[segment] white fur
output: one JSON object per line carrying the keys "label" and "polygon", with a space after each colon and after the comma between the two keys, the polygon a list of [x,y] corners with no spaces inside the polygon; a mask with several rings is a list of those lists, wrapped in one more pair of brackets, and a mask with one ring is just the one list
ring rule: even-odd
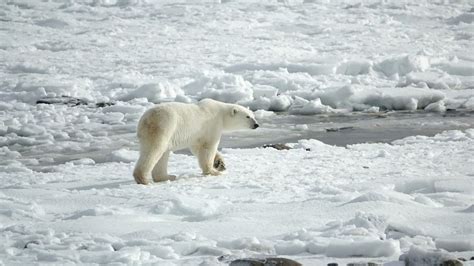
{"label": "white fur", "polygon": [[138,125],[137,134],[140,145],[140,156],[133,173],[135,180],[140,184],[148,184],[147,179],[151,171],[154,182],[174,179],[176,177],[168,175],[167,170],[168,158],[170,151],[189,148],[194,155],[198,157],[199,164],[204,174],[217,175],[221,173],[213,166],[221,136],[224,131],[254,128],[258,127],[253,112],[241,106],[234,104],[228,104],[209,99],[204,99],[197,104],[169,103],[160,104],[146,111],[141,118]]}

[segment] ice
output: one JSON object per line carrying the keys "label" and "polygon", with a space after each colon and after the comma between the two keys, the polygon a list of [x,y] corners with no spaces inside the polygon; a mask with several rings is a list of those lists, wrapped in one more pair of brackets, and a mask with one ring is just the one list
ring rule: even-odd
{"label": "ice", "polygon": [[425,111],[438,112],[444,112],[446,111],[446,107],[444,101],[439,101],[437,102],[431,103],[424,108]]}
{"label": "ice", "polygon": [[275,245],[275,250],[278,255],[295,255],[303,253],[306,251],[306,243],[303,242],[299,240],[295,240],[291,241],[288,241],[280,243]]}
{"label": "ice", "polygon": [[125,101],[129,101],[136,98],[146,98],[149,102],[160,103],[158,102],[169,101],[174,100],[177,96],[183,94],[181,88],[167,81],[166,82],[152,83],[142,85],[135,90],[119,98],[121,100]]}
{"label": "ice", "polygon": [[329,245],[326,250],[326,255],[333,257],[356,257],[360,256],[365,257],[386,257],[391,256],[400,252],[400,248],[398,242],[390,240],[386,241],[380,240],[374,240],[372,241],[365,241],[354,243],[350,241],[346,242],[336,242]]}
{"label": "ice", "polygon": [[40,67],[42,66],[36,66],[30,63],[22,63],[10,67],[10,71],[11,71],[14,73],[31,73],[46,74],[50,72],[50,70],[46,68],[47,69]]}
{"label": "ice", "polygon": [[322,104],[320,99],[319,98],[315,100],[309,101],[302,98],[296,97],[293,104],[289,110],[289,114],[306,115],[319,114],[323,113],[334,112],[333,108],[329,106]]}
{"label": "ice", "polygon": [[474,74],[474,66],[472,62],[466,61],[461,61],[457,62],[452,62],[444,64],[443,63],[440,67],[448,73],[452,75],[467,76],[471,76],[471,78]]}
{"label": "ice", "polygon": [[339,74],[356,76],[357,75],[369,74],[372,68],[373,62],[369,60],[349,60],[347,61],[343,61],[337,68],[336,73]]}
{"label": "ice", "polygon": [[201,99],[204,98],[210,98],[221,101],[231,103],[243,102],[252,100],[254,94],[251,83],[243,79],[243,77],[239,75],[227,74],[218,74],[218,75],[210,77],[205,76],[198,80],[186,85],[183,89],[193,95],[195,95]]}
{"label": "ice", "polygon": [[441,264],[448,260],[454,260],[458,259],[455,256],[440,250],[429,249],[425,249],[416,246],[412,246],[409,250],[408,253],[404,254],[399,258],[407,264],[412,265],[412,264],[417,265],[434,265]]}
{"label": "ice", "polygon": [[[301,261],[303,265],[362,262],[399,263],[442,263],[445,258],[466,258],[474,256],[472,245],[473,185],[473,140],[474,80],[472,48],[472,4],[465,0],[412,2],[406,1],[195,1],[83,0],[33,1],[13,0],[0,2],[0,194],[0,264],[63,264],[220,265],[241,258],[262,258],[279,255]],[[136,126],[141,114],[156,103],[173,101],[194,103],[206,97],[243,105],[255,111],[260,129],[229,134],[220,141],[227,171],[218,177],[202,176],[196,158],[186,151],[170,154],[169,171],[177,180],[138,187],[131,176],[138,153]],[[263,144],[281,144],[290,149],[265,149]]]}
{"label": "ice", "polygon": [[57,29],[63,28],[69,26],[68,23],[62,20],[58,19],[43,19],[45,20],[40,20],[35,23],[37,25],[44,27],[55,28],[59,28]]}
{"label": "ice", "polygon": [[459,251],[457,252],[464,251],[473,251],[474,249],[474,242],[472,236],[471,237],[467,237],[468,239],[463,238],[459,239],[438,239],[435,241],[436,245],[436,248],[443,249],[451,252],[454,251]]}
{"label": "ice", "polygon": [[383,73],[388,77],[392,76],[396,74],[402,76],[414,71],[423,71],[427,70],[430,66],[429,60],[424,56],[416,56],[404,55],[402,56],[393,57],[384,59],[374,65],[374,69]]}
{"label": "ice", "polygon": [[455,76],[452,76],[446,73],[426,72],[413,72],[406,75],[405,80],[400,80],[399,86],[411,86],[424,83],[429,87],[433,89],[441,90],[454,89],[463,89],[469,87],[469,84],[465,84],[463,88],[463,84],[459,78]]}
{"label": "ice", "polygon": [[117,112],[125,114],[138,114],[140,115],[144,113],[145,109],[145,108],[141,106],[127,105],[111,105],[113,106],[108,106],[103,108],[102,111],[105,113],[110,113]]}
{"label": "ice", "polygon": [[[56,262],[94,263],[183,263],[187,261],[197,263],[203,258],[210,259],[224,255],[243,257],[274,254],[302,258],[314,253],[321,257],[395,260],[405,251],[410,250],[410,260],[422,256],[411,249],[418,245],[424,245],[426,249],[440,248],[454,250],[469,250],[472,243],[464,235],[453,236],[461,227],[451,228],[453,221],[459,226],[470,221],[469,212],[464,212],[473,202],[469,190],[458,188],[471,186],[468,181],[470,169],[461,159],[473,140],[467,131],[449,131],[434,137],[421,139],[417,142],[401,142],[397,145],[361,144],[346,148],[327,145],[317,140],[303,140],[291,145],[294,149],[283,151],[268,149],[225,149],[223,153],[229,166],[229,173],[222,177],[205,177],[192,174],[197,171],[197,162],[189,155],[173,154],[170,160],[170,170],[179,175],[177,181],[156,184],[148,187],[135,186],[129,175],[134,163],[62,164],[54,172],[42,173],[38,179],[13,172],[2,172],[16,179],[15,186],[9,181],[4,183],[0,200],[0,219],[13,227],[0,228],[9,237],[4,241],[1,255],[6,262],[18,258],[21,251],[24,257]],[[426,165],[427,150],[437,155],[441,161],[451,161],[441,171],[449,171],[459,177],[451,180],[438,179],[431,181],[425,176],[435,177],[440,170]],[[459,207],[447,207],[442,200],[447,190],[453,193],[450,200],[461,199]],[[53,195],[50,191],[55,188],[63,188]],[[439,145],[444,142],[450,145],[451,149]],[[29,221],[22,226],[18,225],[20,220]],[[388,155],[378,157],[382,150]],[[309,172],[318,174],[308,178]],[[50,227],[55,231],[43,231]],[[420,181],[411,181],[417,176]],[[406,185],[395,186],[398,182]]]}
{"label": "ice", "polygon": [[136,161],[138,157],[138,152],[129,150],[124,148],[117,150],[111,152],[109,156],[109,160],[111,161],[120,162],[127,162],[127,163]]}
{"label": "ice", "polygon": [[474,14],[470,13],[463,13],[459,15],[454,17],[449,18],[447,22],[450,24],[462,24],[460,23],[472,24],[474,21]]}
{"label": "ice", "polygon": [[[279,112],[288,110],[288,109],[292,104],[293,100],[289,97],[284,95],[278,95],[280,96],[275,96],[270,99],[271,100],[270,103],[269,110]],[[474,100],[472,105],[473,107],[474,110]]]}
{"label": "ice", "polygon": [[378,94],[368,95],[364,97],[361,101],[364,104],[378,106],[386,109],[393,110],[411,110],[422,109],[429,105],[429,104],[437,102],[444,99],[446,97],[443,93],[435,91],[431,91],[427,89],[417,88],[401,88],[397,91],[383,90],[379,90]]}

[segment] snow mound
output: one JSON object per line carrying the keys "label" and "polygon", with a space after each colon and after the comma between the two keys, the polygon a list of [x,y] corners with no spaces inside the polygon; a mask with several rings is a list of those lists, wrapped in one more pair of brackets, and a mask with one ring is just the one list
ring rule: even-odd
{"label": "snow mound", "polygon": [[467,238],[459,239],[455,239],[451,238],[449,240],[448,238],[436,239],[435,244],[436,242],[436,248],[446,250],[450,252],[474,251],[474,239],[472,235],[470,236],[472,237],[464,236]]}
{"label": "snow mound", "polygon": [[64,218],[64,220],[74,220],[79,219],[85,216],[103,216],[120,215],[124,215],[133,214],[133,211],[130,210],[112,206],[97,206],[96,208],[83,210],[82,211],[78,211],[71,215],[71,216]]}
{"label": "snow mound", "polygon": [[336,73],[339,74],[355,76],[360,75],[367,74],[371,71],[373,64],[373,62],[369,60],[347,60],[349,61],[344,61],[337,66]]}
{"label": "snow mound", "polygon": [[13,73],[29,73],[46,74],[50,73],[54,71],[54,69],[52,68],[45,67],[40,64],[33,64],[30,62],[26,62],[24,63],[20,63],[9,67],[9,70]]}
{"label": "snow mound", "polygon": [[108,157],[108,160],[114,162],[125,162],[127,163],[136,161],[138,157],[138,153],[137,151],[133,151],[123,148],[122,149],[116,150],[111,152]]}
{"label": "snow mound", "polygon": [[[284,95],[277,95],[279,96],[275,96],[270,99],[270,104],[269,109],[270,111],[281,112],[286,111],[289,109],[293,102],[293,100],[291,97]],[[473,104],[473,110],[474,108],[474,102]]]}
{"label": "snow mound", "polygon": [[447,108],[446,107],[444,101],[439,101],[437,102],[431,103],[424,108],[425,111],[434,112],[445,112]]}
{"label": "snow mound", "polygon": [[474,204],[471,204],[469,207],[461,211],[463,212],[470,213],[474,213]]}
{"label": "snow mound", "polygon": [[135,90],[119,98],[119,100],[125,101],[129,101],[136,98],[146,98],[150,102],[157,103],[165,101],[171,101],[175,99],[179,95],[184,94],[180,87],[167,81],[162,82],[157,82],[153,83],[145,84],[141,86]]}
{"label": "snow mound", "polygon": [[266,253],[270,253],[273,251],[273,247],[271,245],[268,241],[262,241],[255,237],[243,237],[245,238],[240,238],[229,241],[219,241],[217,244],[218,247],[223,247],[228,249],[239,250],[249,250],[253,251]]}
{"label": "snow mound", "polygon": [[307,252],[314,254],[323,254],[330,257],[346,258],[347,257],[389,257],[400,253],[400,246],[399,241],[391,239],[384,240],[384,231],[387,225],[385,218],[371,214],[359,212],[353,219],[343,223],[336,221],[327,224],[327,226],[319,232],[305,229],[289,234],[275,244],[275,252],[280,255],[295,255]]}
{"label": "snow mound", "polygon": [[309,150],[314,150],[316,151],[322,148],[326,148],[330,146],[318,140],[314,139],[302,139],[304,140],[299,140],[297,144],[293,146],[295,147],[294,148]]}
{"label": "snow mound", "polygon": [[437,134],[433,137],[419,136],[412,136],[408,137],[398,140],[393,141],[392,144],[396,145],[400,145],[420,143],[448,142],[453,141],[472,141],[474,138],[474,129],[468,129],[464,131],[458,130],[454,130],[444,131],[441,133]]}
{"label": "snow mound", "polygon": [[329,245],[326,250],[326,255],[332,257],[387,257],[392,256],[399,253],[400,249],[399,242],[394,240],[371,240],[369,241],[362,241],[358,242],[346,241],[334,242]]}
{"label": "snow mound", "polygon": [[376,106],[388,110],[412,110],[423,109],[427,106],[432,103],[438,102],[446,98],[443,92],[420,88],[412,88],[408,87],[406,88],[400,88],[396,90],[384,89],[375,89],[371,91],[362,91],[353,97],[355,102],[370,106]]}
{"label": "snow mound", "polygon": [[457,260],[456,256],[440,250],[426,249],[416,246],[412,246],[407,253],[400,256],[399,260],[404,261],[408,265],[418,265],[422,266],[435,265],[444,265],[443,262],[450,260]]}
{"label": "snow mound", "polygon": [[426,71],[428,72],[414,72],[407,74],[404,78],[400,80],[397,86],[402,87],[412,86],[414,85],[421,86],[425,84],[430,88],[439,90],[454,89],[464,89],[470,85],[463,84],[459,78],[455,76],[452,76],[446,73],[442,73],[434,72]]}
{"label": "snow mound", "polygon": [[439,66],[441,69],[452,75],[465,76],[471,77],[474,76],[474,66],[473,62],[467,61],[456,61],[454,62],[444,63]]}
{"label": "snow mound", "polygon": [[403,76],[411,72],[416,71],[420,71],[422,72],[426,70],[430,67],[430,63],[427,57],[423,56],[415,55],[416,56],[410,55],[402,55],[404,56],[389,57],[378,62],[374,63],[374,70],[384,73],[386,76],[390,77],[394,75]]}
{"label": "snow mound", "polygon": [[63,81],[53,81],[40,78],[31,78],[31,81],[25,82],[18,82],[14,88],[14,92],[5,94],[6,98],[9,99],[16,100],[31,104],[35,103],[40,99],[46,97],[60,97],[64,96],[91,101],[97,98],[98,92],[94,91],[94,87],[93,82],[89,79],[83,79]]}
{"label": "snow mound", "polygon": [[375,192],[377,191],[371,191],[366,193],[365,193],[353,199],[346,203],[345,204],[359,203],[364,202],[371,202],[375,201],[384,202],[388,202],[405,205],[406,204],[412,203],[412,198],[402,193],[395,192],[391,191]]}
{"label": "snow mound", "polygon": [[311,115],[325,113],[335,112],[334,109],[329,106],[325,105],[321,103],[321,99],[317,98],[319,99],[309,101],[305,99],[296,96],[289,110],[290,115],[291,114],[298,115]]}
{"label": "snow mound", "polygon": [[105,113],[112,113],[116,112],[126,114],[141,114],[145,111],[145,107],[136,105],[119,104],[115,105],[107,106],[101,109]]}
{"label": "snow mound", "polygon": [[278,255],[295,255],[300,254],[306,252],[307,247],[306,249],[307,244],[305,242],[298,240],[294,240],[290,241],[286,241],[278,243],[275,246],[275,250]]}
{"label": "snow mound", "polygon": [[201,99],[206,98],[211,98],[220,101],[230,103],[244,102],[253,100],[254,93],[252,84],[239,75],[229,74],[219,74],[212,76],[204,76],[184,86],[183,89],[188,94],[194,95]]}
{"label": "snow mound", "polygon": [[208,220],[217,217],[220,213],[220,204],[215,201],[210,201],[195,199],[180,199],[176,198],[178,199],[173,199],[164,201],[158,204],[152,208],[151,212],[158,214],[171,214],[179,216],[183,216],[184,221],[194,222],[198,222]]}
{"label": "snow mound", "polygon": [[243,63],[230,66],[225,69],[226,72],[235,73],[243,72],[248,71],[272,71],[283,70],[289,73],[306,73],[310,75],[328,75],[336,73],[336,64],[316,63],[280,63],[270,64],[248,63]]}
{"label": "snow mound", "polygon": [[45,27],[54,28],[60,29],[69,26],[69,24],[63,20],[50,18],[51,19],[46,19],[37,21],[35,24],[39,26]]}
{"label": "snow mound", "polygon": [[457,25],[461,23],[472,24],[474,21],[474,13],[470,12],[471,13],[464,13],[459,15],[455,17],[449,18],[447,22],[448,24],[452,24]]}

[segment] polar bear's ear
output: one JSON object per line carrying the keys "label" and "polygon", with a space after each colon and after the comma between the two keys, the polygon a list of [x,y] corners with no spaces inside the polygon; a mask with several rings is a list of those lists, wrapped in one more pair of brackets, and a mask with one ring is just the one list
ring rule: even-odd
{"label": "polar bear's ear", "polygon": [[232,108],[231,115],[231,116],[235,116],[238,112],[239,111],[235,108]]}

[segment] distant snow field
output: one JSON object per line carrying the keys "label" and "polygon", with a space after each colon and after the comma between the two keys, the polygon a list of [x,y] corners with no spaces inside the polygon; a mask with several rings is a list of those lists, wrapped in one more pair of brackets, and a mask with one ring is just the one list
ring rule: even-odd
{"label": "distant snow field", "polygon": [[[474,110],[474,8],[471,1],[322,1],[225,1],[81,0],[34,1],[8,0],[0,2],[0,265],[43,263],[62,264],[146,263],[164,265],[225,265],[238,258],[277,256],[287,257],[308,265],[356,262],[395,263],[400,260],[417,265],[431,265],[450,259],[474,257],[474,123],[472,119]],[[253,133],[233,133],[223,140],[223,154],[228,170],[220,177],[201,176],[195,157],[185,154],[172,154],[169,170],[179,178],[175,181],[143,186],[135,185],[131,173],[137,154],[135,127],[142,113],[154,104],[167,101],[196,102],[203,98],[241,104],[255,111],[263,126]],[[310,138],[327,131],[342,139],[357,139],[369,142],[374,131],[387,135],[384,142],[334,146]],[[412,136],[395,140],[387,128],[396,123],[399,110],[405,114],[399,122],[432,136]],[[290,150],[263,149],[257,144],[287,140]],[[366,131],[365,139],[355,135]],[[333,143],[358,143],[345,140]]]}

